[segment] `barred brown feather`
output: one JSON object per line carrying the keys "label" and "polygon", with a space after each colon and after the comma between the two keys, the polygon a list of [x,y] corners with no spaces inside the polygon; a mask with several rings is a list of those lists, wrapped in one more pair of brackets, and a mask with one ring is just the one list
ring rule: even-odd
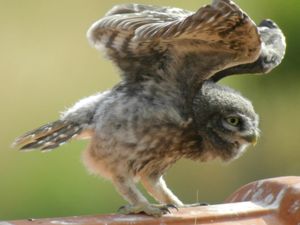
{"label": "barred brown feather", "polygon": [[[104,49],[109,57],[116,62],[123,71],[127,72],[125,76],[133,76],[133,70],[140,70],[144,68],[146,61],[149,70],[149,60],[144,58],[147,56],[159,58],[158,62],[167,64],[167,67],[178,73],[182,71],[180,67],[185,64],[185,57],[190,54],[205,55],[207,63],[201,68],[196,68],[200,71],[209,68],[210,71],[205,71],[203,76],[199,76],[200,83],[210,77],[212,73],[239,64],[252,62],[258,57],[261,47],[261,41],[255,24],[239,7],[229,0],[214,0],[212,4],[201,8],[195,13],[175,8],[148,6],[144,5],[130,4],[115,6],[105,17],[94,23],[88,31],[87,35],[92,45],[99,49]],[[213,53],[213,57],[205,53]]]}
{"label": "barred brown feather", "polygon": [[77,135],[82,131],[82,127],[75,123],[59,120],[58,120],[51,123],[49,123],[25,134],[17,138],[16,139],[13,144],[14,147],[18,147],[22,150],[35,149],[48,150],[53,149],[63,144],[70,139]]}
{"label": "barred brown feather", "polygon": [[256,61],[252,63],[238,65],[218,72],[210,79],[214,82],[217,82],[227,76],[238,74],[238,75],[245,74],[264,74],[268,73],[278,66],[282,61],[285,55],[286,47],[286,41],[285,36],[282,31],[277,24],[273,21],[269,19],[265,19],[258,25],[258,30],[262,40],[262,47],[260,55]]}

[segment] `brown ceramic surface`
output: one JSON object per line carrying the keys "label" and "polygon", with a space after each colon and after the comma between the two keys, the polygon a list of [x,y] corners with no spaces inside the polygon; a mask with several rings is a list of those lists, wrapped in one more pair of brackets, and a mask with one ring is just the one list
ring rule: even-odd
{"label": "brown ceramic surface", "polygon": [[199,224],[222,225],[296,225],[300,225],[300,177],[281,177],[278,178],[263,180],[251,183],[241,188],[230,196],[227,200],[225,204],[205,206],[181,209],[177,212],[176,210],[172,210],[172,214],[163,216],[162,218],[154,218],[143,215],[107,215],[85,216],[64,218],[42,219],[33,219],[17,221],[1,221],[0,225],[91,225],[127,225],[131,224],[138,225],[195,225]]}

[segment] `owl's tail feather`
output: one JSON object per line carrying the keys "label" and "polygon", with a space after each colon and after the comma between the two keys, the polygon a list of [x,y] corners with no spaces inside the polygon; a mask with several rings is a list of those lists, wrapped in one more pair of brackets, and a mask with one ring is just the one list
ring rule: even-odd
{"label": "owl's tail feather", "polygon": [[39,149],[42,151],[49,150],[53,149],[63,144],[72,138],[80,134],[83,128],[78,124],[73,122],[58,120],[51,123],[49,123],[34,130],[26,133],[20,137],[16,138],[12,146],[21,149],[19,150]]}

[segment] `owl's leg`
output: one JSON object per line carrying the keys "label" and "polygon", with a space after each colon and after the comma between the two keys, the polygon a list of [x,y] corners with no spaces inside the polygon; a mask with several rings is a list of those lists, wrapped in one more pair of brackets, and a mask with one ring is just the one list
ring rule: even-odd
{"label": "owl's leg", "polygon": [[142,179],[142,182],[147,191],[159,202],[163,204],[169,205],[173,205],[177,207],[181,207],[184,205],[172,192],[167,186],[162,176],[155,177],[151,176],[147,177],[143,177]]}
{"label": "owl's leg", "polygon": [[167,186],[162,176],[158,177],[147,177],[142,178],[142,182],[144,186],[149,193],[153,197],[159,202],[163,204],[169,205],[173,205],[179,208],[193,207],[204,206],[208,205],[207,203],[199,202],[200,203],[188,204],[183,204],[172,192]]}
{"label": "owl's leg", "polygon": [[150,204],[137,188],[133,180],[129,178],[121,177],[117,177],[113,179],[113,184],[114,182],[115,186],[120,193],[130,204],[131,205],[126,205],[121,207],[119,210],[120,213],[126,214],[130,214],[145,213],[152,216],[158,217],[162,216],[162,215],[170,212],[168,208],[168,206],[158,206]]}

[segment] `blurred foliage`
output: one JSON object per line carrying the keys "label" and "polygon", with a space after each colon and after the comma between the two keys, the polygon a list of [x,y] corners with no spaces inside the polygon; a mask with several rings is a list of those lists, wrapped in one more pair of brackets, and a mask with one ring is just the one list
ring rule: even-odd
{"label": "blurred foliage", "polygon": [[[1,104],[0,169],[0,220],[91,214],[113,212],[125,202],[116,192],[111,183],[88,174],[80,161],[80,155],[86,144],[85,142],[73,142],[53,152],[43,154],[39,152],[21,153],[9,147],[15,137],[30,129],[34,128],[57,118],[58,112],[83,97],[112,87],[119,79],[117,71],[109,61],[105,59],[88,45],[85,34],[88,27],[114,5],[132,1],[68,0],[55,1],[37,0],[0,0],[0,25],[1,29],[0,42],[0,100]],[[223,82],[239,90],[253,102],[261,119],[262,137],[255,149],[251,149],[240,159],[225,165],[218,162],[200,163],[183,160],[177,163],[166,175],[169,186],[185,202],[205,201],[212,203],[221,203],[231,193],[243,184],[259,179],[277,176],[300,175],[300,96],[299,27],[300,1],[296,0],[283,1],[279,0],[237,0],[238,4],[258,22],[264,18],[272,18],[281,26],[287,36],[288,48],[286,57],[281,66],[267,76],[243,76],[228,78]],[[163,0],[134,0],[139,3],[162,5],[170,5],[195,10],[201,5],[209,2],[202,0],[179,1]]]}

